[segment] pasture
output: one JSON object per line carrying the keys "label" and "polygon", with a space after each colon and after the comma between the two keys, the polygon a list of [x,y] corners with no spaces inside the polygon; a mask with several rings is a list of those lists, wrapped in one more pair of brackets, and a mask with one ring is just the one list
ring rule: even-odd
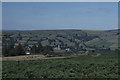
{"label": "pasture", "polygon": [[3,78],[118,78],[118,54],[116,53],[100,53],[100,54],[98,57],[97,54],[92,54],[86,55],[80,56],[82,55],[71,56],[70,58],[58,59],[43,59],[35,60],[17,61],[3,61],[3,65],[2,74]]}

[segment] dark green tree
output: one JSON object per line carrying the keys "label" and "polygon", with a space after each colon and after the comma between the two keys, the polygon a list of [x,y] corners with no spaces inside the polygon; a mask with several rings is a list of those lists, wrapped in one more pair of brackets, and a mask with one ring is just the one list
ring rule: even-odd
{"label": "dark green tree", "polygon": [[15,49],[15,54],[18,55],[25,55],[25,52],[23,46],[20,44],[16,46]]}
{"label": "dark green tree", "polygon": [[7,47],[5,46],[3,47],[2,48],[2,55],[6,57],[10,55],[8,55],[9,52]]}
{"label": "dark green tree", "polygon": [[103,44],[102,48],[106,47],[104,46]]}
{"label": "dark green tree", "polygon": [[15,56],[14,46],[12,45],[7,45],[9,46],[5,46],[2,48],[2,52],[3,56],[7,57],[8,56]]}
{"label": "dark green tree", "polygon": [[52,54],[53,52],[53,48],[50,46],[46,45],[44,48],[44,52],[45,56],[47,54]]}
{"label": "dark green tree", "polygon": [[34,44],[31,49],[31,51],[34,55],[37,51],[37,48],[35,44]]}
{"label": "dark green tree", "polygon": [[36,48],[37,51],[35,52],[40,53],[43,51],[43,47],[41,43],[39,43],[37,49]]}
{"label": "dark green tree", "polygon": [[14,48],[9,51],[9,56],[16,56],[18,54],[15,53],[15,49]]}

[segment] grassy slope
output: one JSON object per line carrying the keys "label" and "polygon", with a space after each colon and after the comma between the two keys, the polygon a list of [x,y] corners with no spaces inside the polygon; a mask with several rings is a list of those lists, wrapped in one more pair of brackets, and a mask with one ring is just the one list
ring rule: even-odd
{"label": "grassy slope", "polygon": [[69,59],[58,59],[44,60],[26,61],[19,61],[21,62],[15,61],[3,61],[3,78],[26,78],[30,77],[41,78],[73,78],[117,78],[118,76],[118,55],[114,53],[110,53],[110,54],[105,53],[98,57],[93,57],[89,55],[87,56],[81,56],[73,57]]}
{"label": "grassy slope", "polygon": [[[32,30],[34,31],[26,31],[10,32],[3,32],[3,34],[11,34],[12,32],[13,36],[12,34],[11,37],[16,38],[17,38],[19,33],[20,33],[23,39],[23,41],[26,40],[24,41],[28,40],[28,44],[33,44],[33,40],[35,43],[41,39],[42,39],[44,40],[40,42],[45,46],[45,45],[52,45],[52,47],[54,43],[59,44],[61,43],[57,40],[62,40],[60,41],[62,41],[69,46],[71,46],[75,47],[75,43],[69,41],[69,39],[75,39],[72,37],[76,35],[74,34],[78,34],[78,36],[83,35],[85,35],[87,33],[89,35],[96,35],[100,37],[99,41],[98,41],[94,43],[90,43],[89,46],[93,46],[95,45],[99,47],[102,47],[103,45],[107,48],[111,48],[114,49],[118,47],[115,45],[119,43],[117,43],[118,37],[118,35],[116,35],[118,31],[117,30],[105,31],[93,31],[87,30],[89,31],[85,30],[87,31],[83,30],[40,30],[36,31]],[[52,39],[57,41],[55,42],[51,42],[53,43],[49,44],[48,40],[49,39]],[[56,37],[56,35],[59,35],[57,34],[64,36],[62,37]],[[76,42],[80,42],[81,45],[82,43],[77,39],[76,38]],[[49,38],[47,39],[45,38]],[[64,37],[66,38],[63,38]]]}
{"label": "grassy slope", "polygon": [[91,35],[98,35],[102,40],[99,41],[93,44],[90,45],[92,46],[94,45],[102,47],[103,45],[107,48],[111,48],[113,50],[117,48],[118,40],[118,35],[115,35],[119,32],[116,30],[111,30],[109,31],[84,31],[87,33]]}

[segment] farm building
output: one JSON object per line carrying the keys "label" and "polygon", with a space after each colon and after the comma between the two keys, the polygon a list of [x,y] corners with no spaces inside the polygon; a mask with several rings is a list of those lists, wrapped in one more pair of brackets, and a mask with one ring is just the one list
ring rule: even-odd
{"label": "farm building", "polygon": [[53,49],[55,50],[61,50],[60,45],[58,45],[58,46]]}
{"label": "farm building", "polygon": [[68,52],[71,50],[68,48],[65,49],[67,53]]}
{"label": "farm building", "polygon": [[30,51],[26,51],[26,54],[29,55],[30,53]]}

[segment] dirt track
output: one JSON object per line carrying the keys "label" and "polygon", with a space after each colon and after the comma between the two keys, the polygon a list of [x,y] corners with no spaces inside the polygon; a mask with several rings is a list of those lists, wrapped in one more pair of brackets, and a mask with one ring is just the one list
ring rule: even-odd
{"label": "dirt track", "polygon": [[93,57],[97,57],[101,55],[99,52],[97,55],[90,55]]}
{"label": "dirt track", "polygon": [[45,59],[57,59],[66,58],[70,58],[68,57],[46,57],[43,55],[23,55],[25,56],[20,56],[8,57],[2,57],[2,60],[5,61],[14,61],[27,60],[32,60]]}
{"label": "dirt track", "polygon": [[[71,58],[67,56],[57,57],[46,57],[43,55],[23,55],[25,56],[20,56],[6,57],[0,57],[0,61],[20,61],[24,60],[22,61],[27,60],[33,60],[46,59],[58,59],[69,58]],[[82,56],[89,55],[87,54],[78,54],[71,57],[77,57],[77,55]],[[102,55],[99,53],[95,55],[90,55],[93,57],[97,57]]]}

